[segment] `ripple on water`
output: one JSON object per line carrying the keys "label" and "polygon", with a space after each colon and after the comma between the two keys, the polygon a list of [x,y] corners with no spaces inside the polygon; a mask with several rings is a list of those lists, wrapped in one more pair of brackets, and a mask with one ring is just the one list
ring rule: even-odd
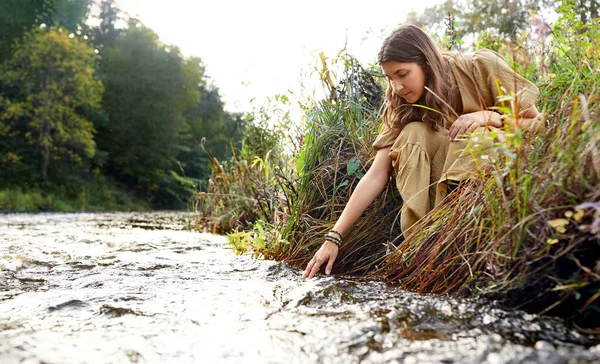
{"label": "ripple on water", "polygon": [[282,262],[252,260],[247,256],[237,256],[224,245],[224,237],[185,231],[187,213],[101,213],[97,214],[24,214],[0,215],[0,234],[9,243],[0,246],[0,363],[32,362],[81,363],[129,362],[292,363],[322,362],[333,363],[591,363],[600,361],[599,338],[579,333],[560,320],[504,310],[489,302],[422,295],[397,290],[379,282],[340,277],[324,277],[304,281],[299,269]]}

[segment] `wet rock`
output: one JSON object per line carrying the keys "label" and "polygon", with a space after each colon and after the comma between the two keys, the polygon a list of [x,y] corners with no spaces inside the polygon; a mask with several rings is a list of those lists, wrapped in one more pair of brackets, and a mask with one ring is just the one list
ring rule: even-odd
{"label": "wet rock", "polygon": [[111,316],[116,317],[120,317],[126,315],[145,316],[144,314],[138,311],[132,309],[119,307],[115,307],[107,304],[104,304],[100,309],[100,313]]}
{"label": "wet rock", "polygon": [[88,305],[84,302],[80,300],[74,299],[75,300],[70,300],[66,302],[53,306],[48,307],[48,311],[51,312],[68,309],[74,309],[84,307]]}

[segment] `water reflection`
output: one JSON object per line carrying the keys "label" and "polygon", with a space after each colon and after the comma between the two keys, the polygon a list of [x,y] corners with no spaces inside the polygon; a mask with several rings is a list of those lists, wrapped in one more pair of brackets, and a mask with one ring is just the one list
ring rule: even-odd
{"label": "water reflection", "polygon": [[600,361],[600,347],[597,338],[577,333],[558,320],[502,310],[489,303],[422,296],[390,288],[381,283],[334,277],[303,280],[299,271],[282,263],[252,260],[248,257],[237,257],[223,245],[224,237],[185,231],[185,213],[106,213],[102,214],[28,214],[0,215],[0,363],[97,363],[190,362],[213,363],[313,363],[525,363],[533,362],[554,363],[573,362],[590,363]]}

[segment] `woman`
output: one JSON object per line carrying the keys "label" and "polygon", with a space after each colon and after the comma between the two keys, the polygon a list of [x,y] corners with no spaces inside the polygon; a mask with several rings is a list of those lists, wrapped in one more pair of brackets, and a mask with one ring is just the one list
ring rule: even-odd
{"label": "woman", "polygon": [[[401,211],[401,228],[405,237],[419,228],[419,220],[445,197],[448,184],[457,183],[468,178],[476,172],[474,160],[468,152],[461,153],[468,143],[463,137],[467,132],[481,134],[484,140],[490,141],[489,131],[494,128],[502,128],[505,122],[516,123],[523,127],[535,126],[539,113],[535,105],[539,92],[536,86],[514,72],[501,56],[491,50],[481,50],[471,54],[450,53],[442,54],[428,35],[415,25],[403,25],[394,30],[384,41],[378,56],[378,61],[388,82],[386,93],[386,106],[383,113],[383,129],[373,144],[376,154],[370,169],[357,185],[338,221],[326,236],[325,241],[308,264],[303,274],[304,278],[312,278],[323,264],[327,263],[325,273],[330,274],[344,235],[365,210],[385,188],[392,170],[396,170],[396,185],[404,202]],[[515,96],[515,109],[519,114],[518,122],[504,117],[495,108],[507,105],[497,97],[503,94]]]}

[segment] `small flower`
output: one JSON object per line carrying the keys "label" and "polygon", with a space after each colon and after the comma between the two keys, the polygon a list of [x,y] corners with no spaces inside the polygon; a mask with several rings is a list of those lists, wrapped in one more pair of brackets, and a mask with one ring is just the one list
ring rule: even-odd
{"label": "small flower", "polygon": [[555,219],[553,220],[549,220],[548,223],[551,227],[553,227],[556,231],[560,233],[564,233],[566,232],[566,228],[565,228],[569,223],[569,221],[565,219]]}

